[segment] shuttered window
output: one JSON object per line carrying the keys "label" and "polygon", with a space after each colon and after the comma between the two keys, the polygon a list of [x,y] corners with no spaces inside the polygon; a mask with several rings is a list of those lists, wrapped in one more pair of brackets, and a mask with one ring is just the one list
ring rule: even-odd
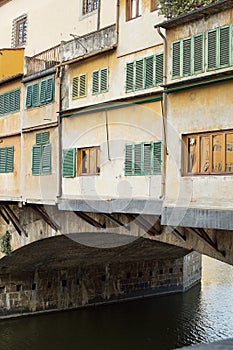
{"label": "shuttered window", "polygon": [[87,76],[86,74],[82,74],[78,76],[73,78],[72,87],[72,97],[73,99],[85,97],[86,96],[87,84]]}
{"label": "shuttered window", "polygon": [[52,102],[54,98],[54,77],[51,77],[27,86],[26,103],[26,108],[35,107]]}
{"label": "shuttered window", "polygon": [[3,115],[15,113],[20,111],[20,89],[15,89],[0,95],[0,116],[4,116]]}
{"label": "shuttered window", "polygon": [[103,93],[108,91],[108,78],[109,80],[108,73],[108,68],[104,68],[102,69],[101,69],[92,73],[92,94],[98,94]]}
{"label": "shuttered window", "polygon": [[63,177],[75,177],[76,175],[76,149],[74,148],[70,148],[72,149],[67,149],[63,150],[63,167],[62,169]]}
{"label": "shuttered window", "polygon": [[125,146],[125,175],[128,176],[132,175],[133,176],[157,175],[161,174],[161,141],[157,142],[147,142],[135,144],[130,144]]}
{"label": "shuttered window", "polygon": [[44,132],[36,134],[36,144],[33,146],[32,151],[32,174],[35,175],[44,175],[51,174],[51,165],[52,147],[49,141],[50,136],[49,132]]}
{"label": "shuttered window", "polygon": [[210,30],[207,35],[207,42],[208,40],[207,47],[207,60],[208,68],[209,70],[223,67],[228,66],[232,64],[231,59],[231,42],[233,38],[232,37],[232,26],[223,26],[225,27],[220,27],[213,30]]}
{"label": "shuttered window", "polygon": [[130,92],[150,88],[162,84],[163,80],[163,54],[159,54],[151,56],[132,62],[126,64],[126,92]]}
{"label": "shuttered window", "polygon": [[0,173],[10,173],[14,172],[14,146],[10,146],[12,147],[8,147],[0,148]]}

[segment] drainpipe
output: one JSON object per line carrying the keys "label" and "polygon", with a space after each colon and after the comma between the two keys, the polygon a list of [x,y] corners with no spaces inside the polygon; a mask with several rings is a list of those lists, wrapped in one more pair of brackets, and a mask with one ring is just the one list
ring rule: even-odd
{"label": "drainpipe", "polygon": [[118,45],[119,33],[119,22],[120,6],[120,0],[117,0],[117,12],[116,17],[117,15],[116,20],[116,31],[117,39],[117,43]]}
{"label": "drainpipe", "polygon": [[97,32],[100,28],[100,21],[101,7],[101,0],[99,0],[98,6],[97,21]]}
{"label": "drainpipe", "polygon": [[[164,89],[163,93],[162,106],[163,131],[162,129],[162,177],[161,186],[162,184],[160,199],[164,199],[165,195],[166,185],[166,163],[168,154],[167,143],[167,95]],[[155,28],[157,28],[158,33],[161,37],[163,41],[164,45],[164,61],[163,80],[163,85],[167,85],[167,61],[168,45],[166,36],[161,32],[161,28],[155,26]]]}
{"label": "drainpipe", "polygon": [[59,68],[59,113],[57,118],[58,124],[58,191],[57,198],[61,198],[62,196],[62,120],[61,116],[62,106],[62,86],[63,72],[64,68],[65,67],[61,66]]}

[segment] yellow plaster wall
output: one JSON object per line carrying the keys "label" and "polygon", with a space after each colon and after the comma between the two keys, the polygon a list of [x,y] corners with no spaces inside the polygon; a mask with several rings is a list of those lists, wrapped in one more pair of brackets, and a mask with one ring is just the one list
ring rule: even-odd
{"label": "yellow plaster wall", "polygon": [[24,49],[0,49],[0,80],[17,74],[23,73],[24,69]]}

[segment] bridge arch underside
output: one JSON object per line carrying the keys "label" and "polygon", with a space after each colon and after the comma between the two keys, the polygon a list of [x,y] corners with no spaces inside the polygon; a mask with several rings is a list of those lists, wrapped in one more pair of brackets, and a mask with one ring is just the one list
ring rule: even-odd
{"label": "bridge arch underside", "polygon": [[[30,314],[31,313],[62,310],[101,303],[111,302],[138,297],[157,295],[162,293],[183,292],[199,282],[201,277],[201,257],[198,253],[182,248],[143,238],[134,239],[126,244],[122,240],[122,245],[110,248],[99,248],[78,243],[84,237],[81,233],[76,237],[73,233],[72,238],[64,235],[57,236],[40,240],[27,245],[0,260],[0,317]],[[109,241],[119,240],[118,235],[109,233]],[[104,233],[93,233],[98,240],[104,239]],[[84,235],[89,238],[89,244],[92,239],[92,232]]]}

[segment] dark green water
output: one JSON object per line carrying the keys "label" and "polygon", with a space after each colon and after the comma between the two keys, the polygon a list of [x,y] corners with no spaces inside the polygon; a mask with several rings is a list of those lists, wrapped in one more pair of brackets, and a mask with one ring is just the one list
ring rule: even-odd
{"label": "dark green water", "polygon": [[233,337],[233,267],[209,258],[203,257],[203,274],[202,285],[196,287],[184,294],[171,295],[104,306],[83,309],[76,311],[59,313],[2,321],[0,323],[0,350],[72,350],[76,349],[89,350],[131,350],[168,350],[185,345],[211,341]]}

